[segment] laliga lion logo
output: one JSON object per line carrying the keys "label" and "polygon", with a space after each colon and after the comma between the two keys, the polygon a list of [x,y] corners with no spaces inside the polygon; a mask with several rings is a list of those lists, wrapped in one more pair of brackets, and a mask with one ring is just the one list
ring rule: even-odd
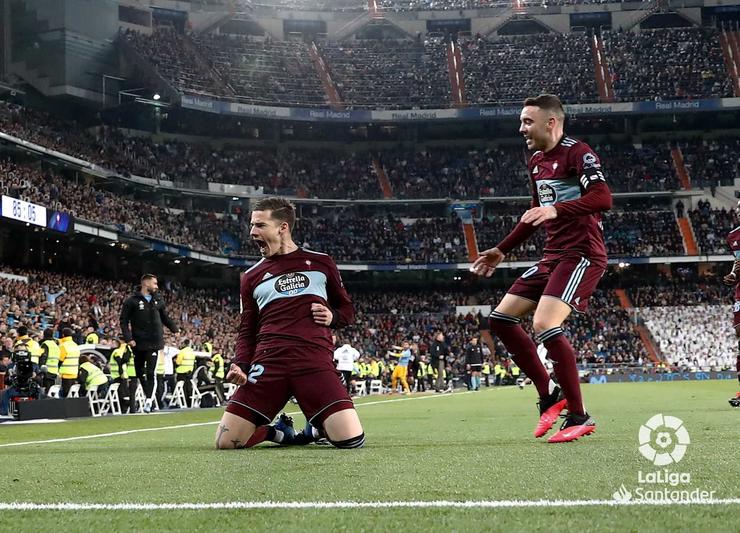
{"label": "laliga lion logo", "polygon": [[656,414],[640,427],[639,434],[639,451],[645,458],[651,461],[657,466],[664,466],[681,461],[690,442],[689,434],[681,419],[672,416]]}

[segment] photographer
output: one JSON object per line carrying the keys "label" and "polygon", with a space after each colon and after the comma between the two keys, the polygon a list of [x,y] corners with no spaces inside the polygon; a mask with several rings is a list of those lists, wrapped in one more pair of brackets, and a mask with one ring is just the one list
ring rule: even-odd
{"label": "photographer", "polygon": [[13,357],[12,362],[5,369],[8,388],[2,391],[0,398],[0,415],[8,415],[9,408],[11,399],[19,397],[39,399],[41,395],[41,391],[38,385],[33,379],[35,375],[31,358],[31,354],[25,344],[20,344],[13,353]]}

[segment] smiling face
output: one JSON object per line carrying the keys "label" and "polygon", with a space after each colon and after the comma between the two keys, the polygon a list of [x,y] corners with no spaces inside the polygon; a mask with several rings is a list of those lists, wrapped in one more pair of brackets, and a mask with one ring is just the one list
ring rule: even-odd
{"label": "smiling face", "polygon": [[289,234],[289,227],[287,222],[276,220],[271,217],[272,210],[268,210],[260,211],[256,210],[251,213],[250,230],[250,238],[259,246],[260,254],[264,257],[270,257],[280,252],[283,242],[284,237]]}
{"label": "smiling face", "polygon": [[555,115],[539,107],[530,105],[523,107],[520,117],[520,126],[519,131],[524,137],[528,150],[546,150],[548,146],[548,142],[553,138],[553,134],[556,130],[558,126],[558,121]]}

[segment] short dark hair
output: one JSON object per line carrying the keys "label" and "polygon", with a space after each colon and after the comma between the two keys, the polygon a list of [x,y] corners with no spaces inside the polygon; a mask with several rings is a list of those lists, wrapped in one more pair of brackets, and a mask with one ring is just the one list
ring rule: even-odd
{"label": "short dark hair", "polygon": [[28,330],[27,326],[23,325],[21,325],[17,328],[17,332],[18,336],[24,336],[28,335]]}
{"label": "short dark hair", "polygon": [[565,117],[565,112],[561,101],[558,96],[551,94],[541,94],[536,97],[529,97],[525,99],[523,105],[526,106],[534,106],[553,113],[563,120]]}
{"label": "short dark hair", "polygon": [[285,198],[275,197],[270,197],[257,201],[253,207],[253,211],[271,211],[270,217],[281,222],[286,222],[288,225],[290,230],[292,231],[295,225],[296,215],[294,204]]}
{"label": "short dark hair", "polygon": [[43,337],[45,340],[49,340],[53,339],[54,332],[53,329],[49,328],[46,328],[43,333]]}
{"label": "short dark hair", "polygon": [[61,333],[63,337],[68,337],[72,336],[73,332],[72,328],[66,327],[62,329],[62,333]]}
{"label": "short dark hair", "polygon": [[147,274],[142,275],[140,280],[141,282],[142,283],[148,280],[153,279],[157,279],[157,276],[153,274],[149,273],[145,273]]}

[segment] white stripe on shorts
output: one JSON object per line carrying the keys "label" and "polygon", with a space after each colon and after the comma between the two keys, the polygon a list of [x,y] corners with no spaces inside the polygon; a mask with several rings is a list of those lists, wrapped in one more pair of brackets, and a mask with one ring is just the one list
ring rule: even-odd
{"label": "white stripe on shorts", "polygon": [[591,264],[586,258],[582,258],[576,267],[567,284],[561,297],[564,302],[569,303],[573,297],[581,281],[586,270]]}

